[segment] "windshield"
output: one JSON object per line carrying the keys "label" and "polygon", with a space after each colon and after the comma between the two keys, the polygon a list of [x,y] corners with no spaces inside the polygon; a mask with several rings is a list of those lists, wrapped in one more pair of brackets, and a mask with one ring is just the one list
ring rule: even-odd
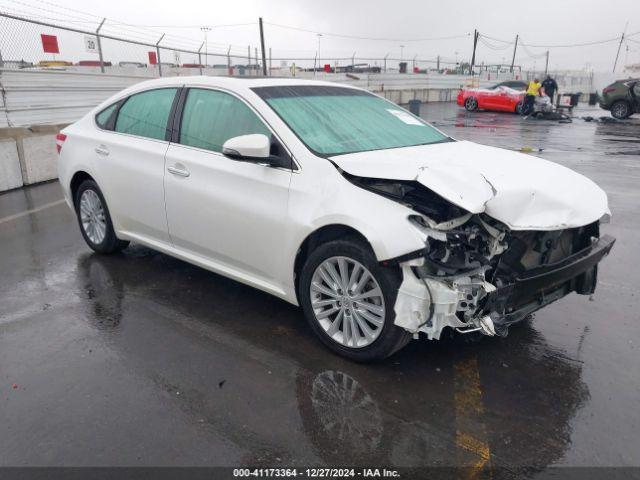
{"label": "windshield", "polygon": [[308,148],[318,154],[325,156],[436,143],[452,140],[403,108],[364,91],[341,87],[310,85],[289,86],[260,87],[253,89],[283,120]]}

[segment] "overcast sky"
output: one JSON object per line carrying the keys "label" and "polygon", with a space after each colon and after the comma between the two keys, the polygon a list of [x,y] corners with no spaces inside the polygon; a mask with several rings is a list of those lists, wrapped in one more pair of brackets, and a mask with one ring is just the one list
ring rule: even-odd
{"label": "overcast sky", "polygon": [[[348,57],[379,57],[433,59],[440,55],[443,61],[469,61],[472,49],[472,33],[476,27],[482,35],[511,42],[518,33],[524,45],[559,45],[584,43],[615,38],[620,35],[628,20],[627,35],[640,31],[640,0],[539,0],[534,2],[505,0],[457,0],[439,1],[417,0],[376,1],[370,0],[201,0],[161,1],[111,0],[107,1],[47,0],[0,0],[0,10],[52,19],[68,18],[78,28],[95,28],[96,17],[81,14],[80,11],[135,25],[159,25],[145,30],[107,23],[107,32],[150,40],[162,32],[168,32],[165,42],[197,48],[204,35],[197,26],[208,25],[214,27],[208,34],[208,51],[226,51],[230,44],[234,53],[246,55],[248,44],[252,50],[259,45],[257,17],[264,17],[266,46],[272,48],[273,57],[314,57],[318,48],[318,36],[313,32],[325,32],[320,41],[320,57],[327,60]],[[550,47],[520,47],[515,62],[526,67],[544,68],[544,52],[550,49],[550,69],[591,67],[598,71],[606,71],[612,68],[618,45],[616,40],[604,44],[570,48]],[[510,63],[513,45],[484,37],[478,45],[477,63]],[[640,32],[622,45],[619,63],[640,63]],[[278,27],[272,24],[292,26],[311,31],[306,32]],[[215,28],[216,25],[255,23],[251,25]],[[337,37],[330,34],[372,38],[370,40]],[[188,28],[170,28],[170,26],[192,26]]]}

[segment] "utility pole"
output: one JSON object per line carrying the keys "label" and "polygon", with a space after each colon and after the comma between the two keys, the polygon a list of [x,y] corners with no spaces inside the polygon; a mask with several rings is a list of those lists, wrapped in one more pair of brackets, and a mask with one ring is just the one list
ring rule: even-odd
{"label": "utility pole", "polygon": [[259,17],[259,25],[260,35],[261,51],[262,57],[263,71],[263,75],[267,77],[267,70],[266,55],[264,41],[263,21],[262,17]]}
{"label": "utility pole", "polygon": [[437,58],[437,70],[439,73],[440,69],[440,55],[438,55]]}
{"label": "utility pole", "polygon": [[384,70],[385,74],[387,70],[387,58],[389,54],[388,52],[384,57]]}
{"label": "utility pole", "polygon": [[321,43],[321,39],[322,35],[321,33],[317,33],[318,43],[317,57],[318,65],[319,69],[321,66],[321,58],[320,54],[321,50],[320,51]]}
{"label": "utility pole", "polygon": [[545,77],[548,73],[549,55],[549,50],[547,50],[546,55],[545,72]]}
{"label": "utility pole", "polygon": [[402,63],[403,59],[403,50],[405,46],[404,45],[400,45],[400,60]]}
{"label": "utility pole", "polygon": [[202,32],[203,30],[204,35],[204,39],[205,57],[205,66],[207,65],[208,61],[208,55],[207,36],[207,32],[211,30],[211,28],[206,26],[204,26],[200,28]]}
{"label": "utility pole", "polygon": [[628,28],[628,20],[625,26],[625,28],[621,36],[620,41],[614,63],[613,70],[614,74],[617,66],[617,62],[619,57],[621,47],[625,37],[627,26]]}
{"label": "utility pole", "polygon": [[270,46],[269,51],[269,75],[271,75],[272,65],[272,49]]}
{"label": "utility pole", "polygon": [[203,75],[203,66],[201,58],[201,52],[202,48],[205,46],[205,43],[203,42],[198,50],[198,60],[200,75]]}
{"label": "utility pole", "polygon": [[412,73],[415,72],[416,66],[416,59],[417,55],[414,55],[412,62]]}
{"label": "utility pole", "polygon": [[473,75],[476,56],[476,52],[478,37],[479,37],[479,33],[476,28],[474,31],[473,51],[470,68],[471,72],[472,77]]}
{"label": "utility pole", "polygon": [[228,75],[232,75],[231,62],[230,54],[231,46],[230,44],[227,53],[227,61],[228,71]]}
{"label": "utility pole", "polygon": [[519,36],[520,35],[516,35],[513,53],[512,60],[510,68],[510,73],[513,73],[513,71],[515,60],[516,53],[518,44]]}
{"label": "utility pole", "polygon": [[354,52],[352,56],[352,69],[354,69],[355,65],[355,58],[356,52]]}
{"label": "utility pole", "polygon": [[248,64],[249,68],[250,68],[251,62],[251,53],[250,44],[248,47],[248,56],[247,54]]}
{"label": "utility pole", "polygon": [[105,73],[105,69],[103,59],[103,54],[101,44],[101,39],[99,33],[102,27],[106,20],[106,18],[103,18],[96,31],[97,46],[99,55],[99,59],[100,63],[101,73]]}
{"label": "utility pole", "polygon": [[160,78],[162,75],[161,59],[160,52],[160,48],[159,46],[165,35],[164,33],[163,33],[156,44],[157,61],[159,73]]}

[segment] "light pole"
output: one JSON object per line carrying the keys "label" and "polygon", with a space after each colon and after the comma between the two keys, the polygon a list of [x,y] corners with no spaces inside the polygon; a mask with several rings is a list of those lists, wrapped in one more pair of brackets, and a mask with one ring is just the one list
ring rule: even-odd
{"label": "light pole", "polygon": [[317,52],[318,58],[318,67],[320,70],[321,66],[320,53],[321,39],[322,35],[321,33],[317,33],[318,43],[318,54]]}
{"label": "light pole", "polygon": [[404,45],[400,45],[400,61],[404,60],[403,59],[403,50],[405,46]]}
{"label": "light pole", "polygon": [[199,28],[203,31],[204,35],[204,39],[205,55],[205,66],[207,65],[208,59],[207,37],[207,32],[211,30],[211,28],[206,26]]}

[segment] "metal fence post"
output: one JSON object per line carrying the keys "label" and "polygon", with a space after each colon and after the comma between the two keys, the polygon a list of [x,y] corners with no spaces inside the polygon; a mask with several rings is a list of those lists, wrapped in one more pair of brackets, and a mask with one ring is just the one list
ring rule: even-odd
{"label": "metal fence post", "polygon": [[164,38],[165,34],[163,33],[160,38],[156,44],[156,48],[157,60],[158,66],[159,76],[162,77],[162,71],[160,53],[160,49],[159,45],[163,38]]}
{"label": "metal fence post", "polygon": [[100,30],[105,22],[107,18],[103,18],[96,31],[97,46],[98,50],[99,58],[100,63],[101,73],[105,73],[105,69],[104,65],[102,48],[101,43],[101,38],[99,34]]}

